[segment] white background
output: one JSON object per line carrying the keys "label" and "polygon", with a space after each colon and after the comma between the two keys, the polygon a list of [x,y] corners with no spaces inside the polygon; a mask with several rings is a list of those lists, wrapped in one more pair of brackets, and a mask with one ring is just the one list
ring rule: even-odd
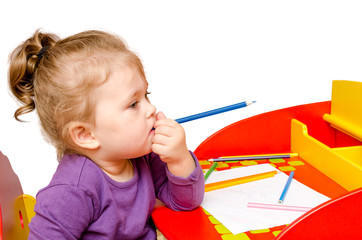
{"label": "white background", "polygon": [[143,61],[150,86],[152,103],[170,118],[177,118],[247,100],[258,102],[246,108],[183,124],[187,134],[188,147],[193,150],[208,136],[227,125],[250,116],[276,109],[307,103],[330,100],[332,79],[362,81],[362,8],[359,1],[332,1],[310,0],[298,1],[289,0],[241,1],[199,1],[195,0],[177,1],[160,1],[150,0],[116,1],[105,0],[19,1],[13,0],[0,2],[1,45],[0,49],[0,150],[8,156],[14,169],[21,181],[25,193],[35,196],[37,191],[48,184],[57,165],[55,150],[42,139],[35,112],[24,117],[29,122],[21,123],[14,120],[13,114],[17,107],[16,101],[10,96],[7,84],[8,55],[16,46],[29,37],[39,28],[55,33],[63,37],[85,30],[92,29],[111,31],[123,37],[131,49],[138,53]]}

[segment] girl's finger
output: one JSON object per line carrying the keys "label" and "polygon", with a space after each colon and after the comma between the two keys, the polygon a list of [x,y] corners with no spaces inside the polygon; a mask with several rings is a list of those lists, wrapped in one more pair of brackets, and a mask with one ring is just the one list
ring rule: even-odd
{"label": "girl's finger", "polygon": [[152,141],[152,145],[153,144],[168,145],[167,144],[170,140],[171,139],[167,136],[161,134],[157,134],[153,137]]}
{"label": "girl's finger", "polygon": [[166,156],[164,155],[167,154],[168,148],[162,145],[158,144],[152,144],[151,148],[154,153],[158,154],[161,158],[161,159],[165,159]]}
{"label": "girl's finger", "polygon": [[156,115],[156,120],[166,119],[166,118],[165,114],[161,111],[159,111]]}
{"label": "girl's finger", "polygon": [[167,125],[162,125],[155,128],[155,135],[160,134],[171,137],[174,133],[175,128],[171,127]]}

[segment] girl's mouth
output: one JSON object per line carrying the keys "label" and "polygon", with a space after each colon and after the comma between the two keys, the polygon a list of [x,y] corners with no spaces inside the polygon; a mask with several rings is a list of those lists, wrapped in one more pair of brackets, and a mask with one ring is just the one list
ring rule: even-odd
{"label": "girl's mouth", "polygon": [[154,133],[155,132],[155,128],[153,126],[151,130],[150,129],[150,134]]}

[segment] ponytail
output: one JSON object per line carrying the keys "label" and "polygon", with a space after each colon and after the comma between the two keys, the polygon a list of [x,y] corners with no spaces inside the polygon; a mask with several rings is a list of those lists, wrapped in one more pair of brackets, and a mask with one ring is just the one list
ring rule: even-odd
{"label": "ponytail", "polygon": [[9,82],[10,89],[13,95],[24,105],[20,107],[15,111],[14,116],[18,121],[22,121],[19,117],[20,115],[28,113],[35,109],[34,94],[34,81],[36,81],[36,72],[39,66],[46,57],[46,52],[50,50],[48,49],[57,42],[58,38],[56,35],[50,34],[46,34],[36,31],[33,36],[17,47],[10,55]]}

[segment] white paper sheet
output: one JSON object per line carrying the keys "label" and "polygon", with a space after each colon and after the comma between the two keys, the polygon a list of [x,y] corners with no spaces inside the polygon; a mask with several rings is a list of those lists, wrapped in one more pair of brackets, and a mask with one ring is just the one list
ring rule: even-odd
{"label": "white paper sheet", "polygon": [[[285,173],[279,171],[274,177],[264,179],[205,193],[204,201],[201,206],[212,215],[228,229],[234,234],[245,232],[251,230],[263,229],[290,223],[304,213],[300,212],[248,208],[246,203],[251,202],[260,203],[277,204],[288,177]],[[283,203],[287,205],[307,207],[314,207],[330,199],[329,198],[317,192],[294,179],[293,179]],[[205,182],[210,183],[265,172],[277,170],[269,164],[259,164],[256,165],[244,167],[221,171],[214,171]]]}

